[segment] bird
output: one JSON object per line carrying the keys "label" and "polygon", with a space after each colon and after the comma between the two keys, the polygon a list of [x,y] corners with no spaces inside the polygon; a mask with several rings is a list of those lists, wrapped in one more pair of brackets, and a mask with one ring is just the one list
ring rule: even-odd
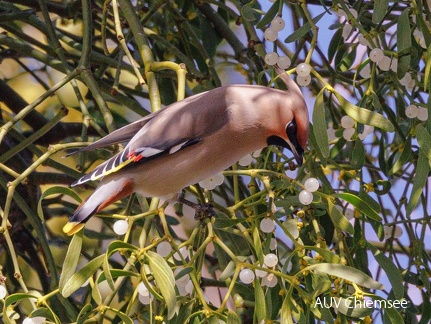
{"label": "bird", "polygon": [[287,91],[258,85],[230,85],[217,88],[188,97],[121,128],[80,150],[86,151],[110,145],[128,142],[124,149],[73,183],[72,187],[94,180],[101,179],[93,193],[79,205],[75,212],[62,229],[68,235],[73,235],[82,229],[90,217],[116,201],[126,197],[135,192],[146,197],[176,197],[181,190],[226,169],[248,154],[270,145],[283,146],[291,151],[298,165],[302,165],[304,152],[309,134],[309,114],[304,98],[299,88],[285,71],[277,68],[278,77],[287,85]]}

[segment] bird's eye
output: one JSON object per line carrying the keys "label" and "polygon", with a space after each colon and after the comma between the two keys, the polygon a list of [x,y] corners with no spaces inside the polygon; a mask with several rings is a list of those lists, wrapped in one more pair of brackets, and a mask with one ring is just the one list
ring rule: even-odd
{"label": "bird's eye", "polygon": [[293,142],[292,139],[295,139],[296,141],[297,129],[297,125],[295,119],[292,120],[292,121],[287,124],[286,129],[286,133],[290,141]]}

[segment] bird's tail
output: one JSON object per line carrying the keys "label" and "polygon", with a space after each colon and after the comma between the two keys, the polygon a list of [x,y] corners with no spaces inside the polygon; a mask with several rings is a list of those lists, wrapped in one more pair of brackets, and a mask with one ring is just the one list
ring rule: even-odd
{"label": "bird's tail", "polygon": [[105,180],[108,178],[104,178],[92,195],[82,202],[68,222],[63,228],[63,231],[70,236],[80,231],[84,227],[86,222],[90,219],[90,217],[114,202],[123,198],[131,194],[133,191],[132,181],[125,179],[117,179]]}

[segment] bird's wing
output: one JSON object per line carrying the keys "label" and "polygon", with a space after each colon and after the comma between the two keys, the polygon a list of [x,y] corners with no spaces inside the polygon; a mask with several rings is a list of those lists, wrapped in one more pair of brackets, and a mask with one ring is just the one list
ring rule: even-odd
{"label": "bird's wing", "polygon": [[130,141],[123,150],[72,184],[73,187],[91,180],[95,180],[117,171],[128,165],[141,164],[169,154],[173,154],[185,148],[198,143],[205,137],[221,128],[226,124],[228,117],[223,100],[214,100],[214,96],[219,99],[224,97],[224,90],[218,90],[214,92],[209,92],[205,94],[199,94],[173,104],[141,120],[124,127],[112,133],[89,146],[91,148],[96,148],[130,139]]}
{"label": "bird's wing", "polygon": [[81,149],[80,151],[87,151],[107,146],[129,141],[139,130],[143,128],[145,124],[149,122],[153,117],[155,115],[151,114],[138,120],[115,131],[111,133],[91,144]]}
{"label": "bird's wing", "polygon": [[159,146],[156,148],[149,146],[140,147],[136,149],[132,149],[128,146],[122,151],[117,154],[97,167],[89,173],[85,175],[73,183],[71,186],[79,185],[89,181],[97,180],[109,174],[116,172],[125,167],[137,163],[141,164],[162,156],[169,154],[173,154],[187,147],[198,143],[202,139],[198,138],[191,139],[182,139],[178,142],[169,144],[163,148]]}

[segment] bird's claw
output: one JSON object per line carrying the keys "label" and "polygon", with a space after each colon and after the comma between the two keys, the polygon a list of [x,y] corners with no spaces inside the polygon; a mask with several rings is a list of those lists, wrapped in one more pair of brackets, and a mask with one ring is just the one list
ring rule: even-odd
{"label": "bird's claw", "polygon": [[209,217],[210,218],[216,216],[216,214],[214,210],[214,206],[210,203],[205,203],[207,204],[197,204],[195,207],[196,213],[194,218],[196,219],[194,220],[201,220],[205,218],[205,217]]}

